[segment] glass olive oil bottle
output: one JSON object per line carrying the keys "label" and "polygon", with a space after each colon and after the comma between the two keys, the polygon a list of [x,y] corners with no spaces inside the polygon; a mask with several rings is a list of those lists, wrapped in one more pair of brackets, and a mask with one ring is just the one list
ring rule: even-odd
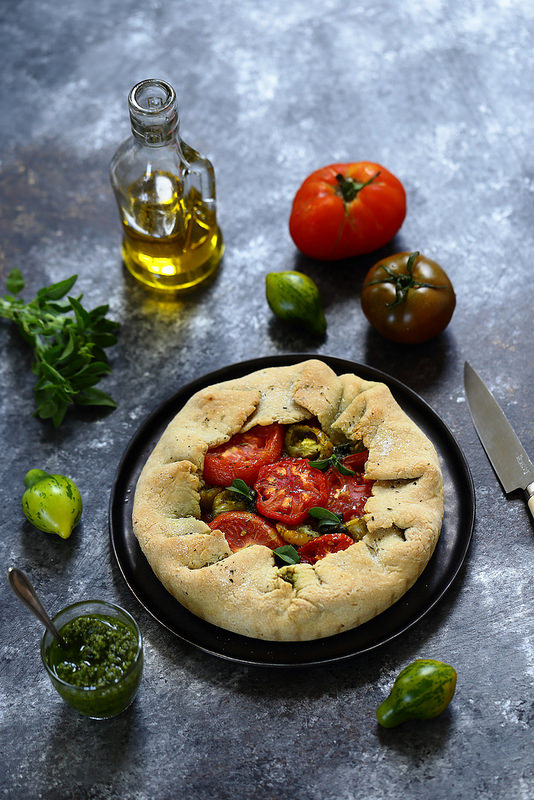
{"label": "glass olive oil bottle", "polygon": [[145,285],[170,292],[184,292],[196,287],[212,275],[218,267],[224,248],[222,236],[217,223],[214,169],[211,162],[183,141],[180,136],[175,90],[163,80],[148,79],[136,84],[131,90],[128,100],[132,134],[118,149],[110,164],[110,177],[117,203],[123,230],[122,256],[129,271]]}

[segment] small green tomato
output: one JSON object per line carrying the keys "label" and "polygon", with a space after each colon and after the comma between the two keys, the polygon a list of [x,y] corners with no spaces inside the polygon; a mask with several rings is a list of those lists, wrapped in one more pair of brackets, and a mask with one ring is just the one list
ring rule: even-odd
{"label": "small green tomato", "polygon": [[376,713],[379,724],[384,727],[390,728],[412,719],[431,719],[442,713],[451,701],[455,691],[457,676],[455,669],[451,666],[443,662],[430,659],[418,659],[402,670],[397,677],[389,695],[378,708]]}
{"label": "small green tomato", "polygon": [[26,475],[24,481],[26,488],[22,498],[22,507],[25,515],[31,524],[40,530],[49,533],[54,533],[65,539],[69,537],[80,519],[82,511],[82,499],[76,484],[68,477],[57,474],[51,474],[39,469],[32,469]]}
{"label": "small green tomato", "polygon": [[266,298],[271,309],[278,318],[295,322],[301,324],[314,334],[322,336],[326,333],[327,323],[323,310],[321,297],[317,285],[309,276],[297,271],[284,271],[282,272],[271,272],[266,275]]}

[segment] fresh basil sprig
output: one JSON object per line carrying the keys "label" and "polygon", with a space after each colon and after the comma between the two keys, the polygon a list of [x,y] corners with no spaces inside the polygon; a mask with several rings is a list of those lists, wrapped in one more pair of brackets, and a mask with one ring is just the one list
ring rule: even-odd
{"label": "fresh basil sprig", "polygon": [[310,508],[308,514],[318,520],[318,526],[319,531],[325,530],[330,531],[334,529],[344,529],[345,527],[342,517],[322,507],[317,506]]}
{"label": "fresh basil sprig", "polygon": [[115,344],[119,324],[106,318],[109,307],[105,304],[89,311],[81,305],[82,294],[77,297],[68,296],[66,301],[60,302],[70,291],[77,279],[76,275],[40,289],[34,299],[27,303],[17,296],[26,285],[20,270],[14,268],[9,275],[5,286],[9,294],[0,298],[0,316],[13,321],[17,326],[21,335],[33,350],[32,372],[38,377],[34,389],[35,415],[43,419],[51,419],[55,427],[60,425],[70,404],[116,407],[116,403],[108,394],[94,387],[104,375],[111,371],[104,349]]}
{"label": "fresh basil sprig", "polygon": [[333,453],[329,458],[313,461],[309,461],[310,466],[320,470],[325,471],[333,466],[341,475],[355,475],[356,472],[343,465],[341,459],[350,454],[351,450],[351,444],[339,444],[334,447]]}
{"label": "fresh basil sprig", "polygon": [[293,545],[284,545],[272,550],[276,561],[280,565],[291,565],[300,563],[301,559],[296,549]]}
{"label": "fresh basil sprig", "polygon": [[244,498],[248,506],[255,511],[256,509],[256,492],[251,488],[241,479],[233,479],[231,486],[226,487],[228,491],[230,491]]}
{"label": "fresh basil sprig", "polygon": [[321,471],[325,471],[331,467],[334,467],[341,475],[356,475],[355,471],[343,465],[338,456],[335,452],[333,455],[328,458],[315,461],[309,461],[309,465],[314,468],[318,469]]}

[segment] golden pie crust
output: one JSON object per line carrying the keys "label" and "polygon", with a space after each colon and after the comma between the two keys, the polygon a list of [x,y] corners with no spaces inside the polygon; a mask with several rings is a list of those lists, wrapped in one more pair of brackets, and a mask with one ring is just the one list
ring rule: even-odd
{"label": "golden pie crust", "polygon": [[[329,366],[313,358],[295,365],[263,369],[240,378],[210,386],[194,394],[169,424],[145,464],[136,487],[133,509],[133,531],[154,573],[170,593],[192,613],[220,627],[246,636],[268,640],[302,641],[331,636],[363,624],[391,606],[416,582],[432,555],[442,526],[444,499],[442,474],[434,445],[397,404],[386,384],[362,379],[352,374],[337,376]],[[375,481],[364,511],[368,533],[346,550],[330,554],[312,565],[306,563],[277,567],[271,549],[257,544],[232,553],[221,531],[212,531],[200,518],[200,492],[205,451],[256,425],[298,422],[315,417],[333,441],[362,440],[369,453],[364,476]]]}

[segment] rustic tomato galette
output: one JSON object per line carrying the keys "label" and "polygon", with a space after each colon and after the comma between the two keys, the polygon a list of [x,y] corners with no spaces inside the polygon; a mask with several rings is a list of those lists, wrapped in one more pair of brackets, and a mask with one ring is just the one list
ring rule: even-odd
{"label": "rustic tomato galette", "polygon": [[259,639],[295,641],[326,637],[354,628],[389,608],[413,585],[430,559],[439,536],[443,515],[443,480],[436,451],[430,441],[399,406],[386,385],[349,374],[338,376],[323,362],[313,359],[289,366],[268,368],[206,388],[193,395],[170,423],[143,468],[136,488],[133,512],[133,530],[154,573],[172,595],[194,614],[225,629]]}

